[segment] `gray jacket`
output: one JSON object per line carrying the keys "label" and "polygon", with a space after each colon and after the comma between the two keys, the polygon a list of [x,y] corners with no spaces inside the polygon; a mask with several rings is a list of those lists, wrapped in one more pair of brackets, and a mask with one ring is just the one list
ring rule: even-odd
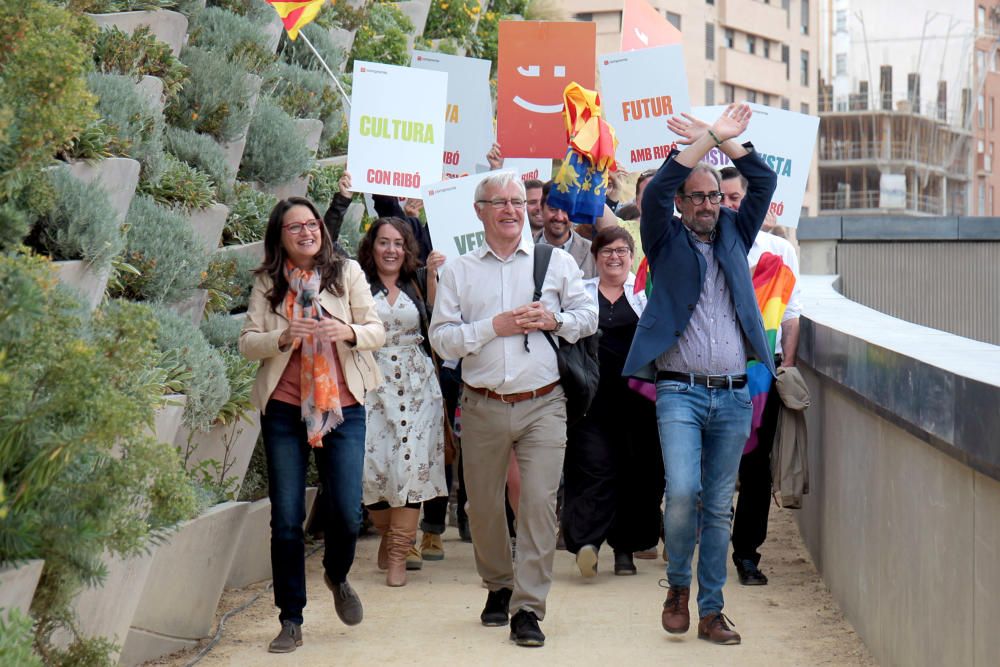
{"label": "gray jacket", "polygon": [[808,442],[807,429],[804,414],[810,403],[808,388],[800,372],[795,367],[779,367],[777,371],[776,388],[782,403],[779,412],[771,461],[773,491],[779,495],[781,507],[801,509],[803,495],[807,494],[809,489],[807,448]]}
{"label": "gray jacket", "polygon": [[[573,258],[582,271],[584,280],[597,276],[596,263],[595,259],[591,251],[591,241],[583,237],[575,231],[571,231],[572,237],[572,243],[570,249],[567,251]],[[541,241],[544,232],[540,232],[533,237],[535,244]]]}

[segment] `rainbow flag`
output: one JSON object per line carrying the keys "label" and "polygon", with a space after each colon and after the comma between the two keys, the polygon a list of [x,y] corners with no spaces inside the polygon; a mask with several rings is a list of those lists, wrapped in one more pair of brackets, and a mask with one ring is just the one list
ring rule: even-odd
{"label": "rainbow flag", "polygon": [[290,39],[295,41],[300,30],[314,19],[325,4],[326,0],[264,0],[275,9],[282,21]]}
{"label": "rainbow flag", "polygon": [[[763,253],[756,266],[752,279],[758,306],[761,312],[769,351],[773,357],[783,315],[789,301],[795,282],[795,277],[791,269],[783,263],[781,257],[772,253]],[[751,360],[747,369],[749,391],[753,405],[751,432],[744,449],[744,454],[751,452],[758,446],[757,433],[762,420],[762,416],[767,396],[773,379],[766,365],[755,360]]]}
{"label": "rainbow flag", "polygon": [[652,278],[647,257],[643,257],[636,271],[636,279],[633,292],[637,294],[644,291],[647,298],[651,295],[652,287]]}

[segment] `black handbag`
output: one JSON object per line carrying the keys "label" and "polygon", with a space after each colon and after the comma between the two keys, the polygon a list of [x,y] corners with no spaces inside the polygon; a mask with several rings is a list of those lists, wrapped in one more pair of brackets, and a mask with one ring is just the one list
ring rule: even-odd
{"label": "black handbag", "polygon": [[[598,353],[600,332],[580,339],[574,343],[570,343],[561,338],[558,345],[548,331],[542,331],[545,337],[556,353],[561,385],[567,398],[567,425],[573,425],[585,416],[590,408],[598,389],[599,377],[599,364]],[[545,244],[536,244],[534,251],[534,281],[535,289],[533,301],[541,300],[542,288],[552,253],[553,247]]]}

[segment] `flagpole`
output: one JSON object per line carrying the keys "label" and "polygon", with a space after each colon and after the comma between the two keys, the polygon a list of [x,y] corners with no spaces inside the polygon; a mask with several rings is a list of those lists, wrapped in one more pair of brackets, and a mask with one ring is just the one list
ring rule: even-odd
{"label": "flagpole", "polygon": [[323,67],[331,77],[343,98],[349,112],[351,107],[349,98],[339,81],[330,68],[309,40],[303,31],[299,31],[298,37],[301,37],[312,51]]}

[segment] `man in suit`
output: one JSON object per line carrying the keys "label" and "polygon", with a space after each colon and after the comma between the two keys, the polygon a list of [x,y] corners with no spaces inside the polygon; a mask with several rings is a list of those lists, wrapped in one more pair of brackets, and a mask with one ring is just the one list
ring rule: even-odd
{"label": "man in suit", "polygon": [[548,198],[552,185],[552,181],[548,181],[543,186],[541,199],[544,222],[542,231],[534,235],[534,242],[546,244],[565,250],[572,256],[582,271],[584,279],[594,278],[597,274],[595,260],[591,252],[591,242],[576,232],[565,211],[550,206]]}
{"label": "man in suit", "polygon": [[[669,158],[646,185],[642,199],[640,229],[653,280],[651,297],[642,315],[623,372],[628,376],[654,366],[657,391],[657,415],[666,479],[665,543],[669,559],[667,570],[668,592],[660,619],[667,633],[686,633],[690,625],[689,600],[692,562],[697,536],[699,501],[701,510],[698,574],[698,637],[719,644],[738,644],[742,639],[722,612],[733,495],[742,452],[751,428],[752,406],[746,383],[747,358],[753,356],[774,371],[746,259],[774,192],[777,178],[750,146],[732,141],[746,130],[752,112],[746,104],[731,104],[711,126],[688,116],[672,119],[667,123],[688,147]],[[719,174],[699,161],[715,146],[725,153],[748,182],[747,195],[738,212],[723,208]]]}

